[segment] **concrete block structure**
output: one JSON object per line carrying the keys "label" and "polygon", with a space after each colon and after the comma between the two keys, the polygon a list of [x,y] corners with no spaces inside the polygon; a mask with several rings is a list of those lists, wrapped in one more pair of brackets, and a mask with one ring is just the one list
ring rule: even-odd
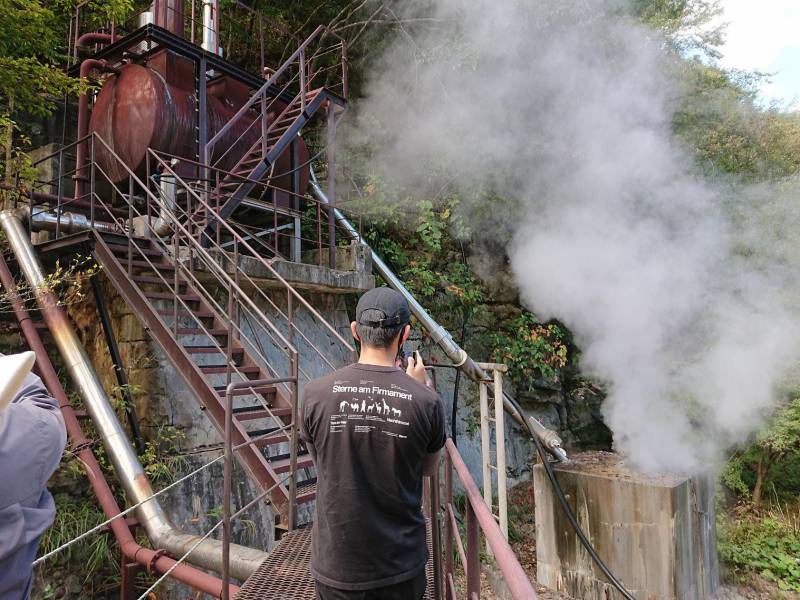
{"label": "concrete block structure", "polygon": [[[714,479],[708,476],[652,475],[640,474],[626,467],[618,455],[604,452],[592,452],[574,456],[571,463],[553,466],[556,476],[579,523],[600,556],[625,587],[639,600],[702,600],[713,596],[719,581],[714,512]],[[561,508],[543,466],[539,464],[534,467],[535,508],[538,582],[552,589],[561,590],[580,600],[608,600],[622,597],[608,582],[577,538]]]}

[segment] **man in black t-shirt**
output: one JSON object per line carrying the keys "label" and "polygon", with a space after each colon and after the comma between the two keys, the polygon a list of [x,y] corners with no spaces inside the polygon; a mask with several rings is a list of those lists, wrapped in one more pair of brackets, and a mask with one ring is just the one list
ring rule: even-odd
{"label": "man in black t-shirt", "polygon": [[406,372],[396,366],[399,351],[410,332],[408,303],[398,292],[382,286],[364,294],[357,305],[356,320],[351,325],[353,336],[362,345],[359,362],[306,384],[302,397],[301,436],[313,457],[317,471],[316,515],[312,539],[312,570],[319,600],[418,600],[425,594],[427,553],[424,518],[421,511],[422,477],[435,471],[445,438],[444,408],[438,394],[426,385],[425,370],[419,355],[410,358]]}

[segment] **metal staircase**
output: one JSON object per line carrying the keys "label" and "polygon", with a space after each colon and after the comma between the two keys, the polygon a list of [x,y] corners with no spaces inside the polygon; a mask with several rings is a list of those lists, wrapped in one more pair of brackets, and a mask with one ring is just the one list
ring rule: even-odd
{"label": "metal staircase", "polygon": [[[227,383],[271,378],[275,375],[261,357],[257,358],[241,343],[236,326],[207,300],[207,290],[201,289],[156,242],[116,234],[91,232],[90,239],[93,254],[115,288],[156,342],[220,433],[224,432],[225,405],[224,399]],[[240,447],[237,455],[250,476],[264,490],[282,479],[282,474],[292,471],[298,476],[296,497],[292,499],[287,485],[281,483],[271,494],[272,502],[285,518],[286,525],[293,526],[293,518],[289,514],[295,503],[300,504],[313,500],[315,492],[311,458],[303,449],[291,444],[293,406],[296,399],[296,387],[287,391],[283,386],[262,386],[249,389],[250,395],[237,397],[238,404],[233,408],[233,444]]]}
{"label": "metal staircase", "polygon": [[[220,434],[224,436],[226,387],[231,383],[281,378],[284,382],[274,385],[258,384],[235,397],[231,435],[236,458],[260,490],[272,489],[269,497],[280,515],[279,527],[295,528],[296,507],[315,499],[315,474],[312,461],[297,437],[298,387],[312,376],[300,360],[299,343],[306,366],[312,361],[333,369],[343,366],[330,356],[330,347],[320,350],[295,321],[294,312],[300,308],[328,333],[330,341],[352,357],[353,348],[273,266],[241,233],[222,218],[217,223],[225,245],[214,236],[197,237],[190,218],[199,209],[211,214],[214,210],[195,182],[185,182],[164,158],[153,152],[150,157],[163,177],[169,177],[178,201],[165,197],[159,178],[142,182],[96,133],[73,144],[85,143],[91,152],[102,149],[115,157],[119,167],[129,174],[125,184],[111,182],[96,165],[90,164],[95,189],[109,187],[116,206],[96,193],[79,207],[65,202],[56,212],[66,218],[85,213],[86,231],[68,236],[56,230],[56,239],[40,245],[39,251],[61,254],[87,247],[111,283],[161,350]],[[245,258],[262,272],[261,281],[252,276],[240,263]],[[274,280],[271,293],[264,289],[263,273]],[[34,222],[42,208],[31,205],[30,221]],[[275,288],[286,295],[281,305],[276,299]]]}
{"label": "metal staircase", "polygon": [[[271,170],[277,159],[289,149],[292,154],[292,169],[297,171],[298,163],[295,143],[300,130],[323,108],[331,119],[337,109],[343,109],[347,95],[347,76],[346,49],[344,40],[326,27],[320,25],[248,101],[208,142],[203,149],[203,162],[216,170],[242,147],[246,147],[234,166],[216,183],[215,192],[225,198],[213,212],[199,209],[193,218],[195,222],[203,221],[212,228],[217,219],[224,219],[230,216],[246,197],[255,191],[264,192],[264,184],[274,176]],[[235,141],[221,152],[217,146],[231,131],[242,130]],[[291,192],[297,196],[303,193],[294,181]],[[327,38],[333,38],[336,42],[330,46],[322,44]],[[331,64],[331,57],[342,60]],[[293,99],[286,103],[287,95]]]}

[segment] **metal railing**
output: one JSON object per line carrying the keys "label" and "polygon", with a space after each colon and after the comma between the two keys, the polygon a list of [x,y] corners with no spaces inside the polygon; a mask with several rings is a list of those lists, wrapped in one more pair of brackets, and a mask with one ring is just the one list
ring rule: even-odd
{"label": "metal railing", "polygon": [[[481,423],[480,427],[483,483],[483,497],[490,509],[494,510],[492,476],[492,471],[496,472],[497,482],[497,512],[495,516],[504,535],[508,540],[508,525],[506,475],[504,409],[502,401],[503,395],[503,374],[507,372],[507,365],[495,363],[478,363],[478,366],[492,376],[492,379],[479,382],[479,399]],[[492,423],[495,431],[495,462],[491,458],[491,435]],[[493,414],[490,414],[489,391],[490,384],[492,386]]]}
{"label": "metal railing", "polygon": [[[310,365],[314,361],[331,369],[340,367],[330,357],[330,348],[320,349],[295,321],[295,309],[301,307],[328,334],[332,342],[354,357],[354,349],[242,234],[222,219],[218,228],[224,232],[226,247],[208,236],[198,239],[191,218],[193,207],[200,206],[209,211],[213,210],[194,186],[184,181],[164,158],[151,151],[149,158],[161,173],[160,177],[169,177],[186,202],[169,202],[153,177],[142,181],[126,166],[98,134],[94,133],[57,152],[62,166],[65,154],[81,143],[86,144],[91,158],[86,170],[89,181],[86,193],[77,198],[65,198],[62,180],[74,174],[75,168],[58,174],[57,181],[35,182],[25,194],[31,199],[29,219],[36,223],[45,215],[55,221],[55,238],[65,235],[64,222],[80,221],[82,227],[118,233],[126,239],[126,256],[119,257],[120,266],[132,277],[135,262],[153,272],[154,282],[172,292],[163,302],[171,303],[171,309],[160,314],[173,317],[171,325],[163,321],[177,341],[180,329],[179,318],[190,319],[192,328],[207,337],[218,356],[224,357],[226,384],[234,382],[234,374],[244,381],[250,380],[234,361],[232,342],[236,339],[268,377],[284,379],[287,372],[294,379],[282,381],[289,404],[296,413],[299,377],[309,380],[315,376],[301,367],[296,340],[302,343]],[[227,343],[220,343],[212,330],[182,297],[181,287],[186,284],[198,293],[226,329]],[[289,425],[291,473],[288,493],[289,507],[289,526],[293,528],[297,491],[297,422],[294,418]],[[264,285],[239,266],[241,256],[247,256],[285,292],[286,303],[283,308],[263,289]],[[170,258],[174,268],[171,275],[158,270],[157,257],[150,256],[136,241],[142,234],[163,254]],[[103,167],[93,159],[101,150],[128,174],[125,181],[115,183]],[[261,342],[264,338],[277,350],[270,355]],[[269,406],[256,394],[260,406],[269,412]],[[272,309],[274,317],[265,315],[266,306]],[[43,201],[56,206],[41,205]],[[244,386],[254,389],[251,382]]]}
{"label": "metal railing", "polygon": [[[251,294],[267,303],[286,323],[288,336],[298,335],[305,341],[311,351],[333,369],[338,368],[328,360],[327,354],[317,347],[292,319],[293,305],[295,301],[307,311],[319,325],[355,359],[355,349],[274,267],[245,237],[224,219],[219,219],[219,227],[214,237],[205,231],[198,236],[185,221],[194,213],[193,207],[199,207],[213,215],[215,210],[193,186],[186,182],[174,171],[172,166],[154,151],[150,150],[149,154],[161,170],[162,174],[172,177],[179,189],[184,190],[190,202],[187,208],[177,208],[180,212],[170,219],[176,231],[180,231],[182,244],[187,248],[196,250],[198,255],[208,257],[208,250],[214,251],[213,259],[205,260],[207,268],[225,278],[230,278],[231,273],[237,280],[232,282],[239,301],[244,302],[251,308],[255,306],[251,298],[242,291],[241,284],[246,283]],[[256,279],[239,266],[239,256],[250,256],[272,278],[279,282],[287,294],[286,312],[263,290]],[[189,270],[193,269],[194,254],[190,251],[188,255]],[[156,200],[157,208],[168,211],[163,202]],[[223,243],[232,248],[232,252],[223,247]],[[229,240],[222,242],[222,234]],[[147,212],[152,220],[153,211]]]}
{"label": "metal railing", "polygon": [[[192,210],[198,230],[198,235],[202,235],[206,225],[216,216],[231,194],[221,191],[221,182],[226,181],[241,184],[249,183],[254,185],[253,193],[242,203],[248,208],[261,213],[261,220],[257,223],[246,223],[230,217],[225,221],[240,233],[253,247],[259,256],[267,259],[278,258],[298,262],[314,262],[321,266],[328,265],[327,254],[336,246],[337,238],[330,236],[328,231],[329,205],[312,197],[277,185],[273,181],[292,176],[305,165],[301,165],[285,173],[275,174],[268,179],[258,181],[218,167],[208,167],[197,161],[159,151],[151,151],[161,159],[160,165],[167,162],[173,172],[190,172],[206,170],[207,177],[203,179],[182,177],[200,198],[210,198],[204,204],[194,203]],[[224,227],[216,230],[212,236],[216,244],[229,250],[235,242],[227,236]],[[351,220],[361,223],[361,216],[347,211]],[[311,260],[306,255],[310,249],[317,253]],[[147,155],[148,173],[153,171],[150,164],[151,158]],[[205,206],[211,206],[210,214],[205,214]],[[200,214],[203,220],[195,219]]]}
{"label": "metal railing", "polygon": [[[324,87],[346,98],[348,93],[346,46],[345,40],[325,26],[319,26],[269,78],[219,131],[208,141],[203,149],[203,163],[216,167],[224,159],[233,147],[239,147],[241,143],[256,134],[265,152],[268,138],[274,126],[297,102],[301,112],[305,112],[309,94],[316,87]],[[241,127],[242,122],[247,123],[234,143],[229,145],[227,150],[215,157],[214,152],[217,143],[236,127]],[[287,106],[281,98],[287,94],[296,99]],[[329,76],[331,72],[338,72],[337,82],[332,83]],[[325,47],[322,42],[329,37],[337,41]],[[329,64],[331,55],[340,58],[338,63]],[[278,115],[270,124],[271,112]],[[253,112],[257,112],[258,118],[252,119]]]}
{"label": "metal railing", "polygon": [[[535,600],[537,596],[526,573],[519,562],[452,440],[448,438],[445,444],[445,475],[444,496],[440,511],[432,511],[431,515],[435,536],[439,530],[439,518],[443,520],[444,528],[443,553],[434,553],[434,567],[437,597],[453,600],[459,599],[457,579],[456,553],[466,582],[463,597],[467,600],[479,600],[481,596],[481,536],[482,534],[513,600]],[[454,472],[464,492],[464,515],[466,542],[462,539],[459,523],[460,517],[454,497]],[[438,494],[438,483],[434,479],[432,495]],[[434,499],[433,506],[440,506]]]}

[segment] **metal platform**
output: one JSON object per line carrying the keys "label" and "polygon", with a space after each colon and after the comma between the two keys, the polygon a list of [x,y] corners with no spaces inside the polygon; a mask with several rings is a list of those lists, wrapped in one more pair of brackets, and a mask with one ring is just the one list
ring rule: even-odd
{"label": "metal platform", "polygon": [[[267,559],[243,585],[234,600],[315,600],[314,580],[309,570],[311,554],[311,544],[312,528],[293,530],[284,535],[276,548],[272,551]],[[434,600],[433,585],[433,563],[429,560],[426,569],[428,584],[423,600]],[[431,531],[427,527],[427,543],[430,557],[431,553]]]}

